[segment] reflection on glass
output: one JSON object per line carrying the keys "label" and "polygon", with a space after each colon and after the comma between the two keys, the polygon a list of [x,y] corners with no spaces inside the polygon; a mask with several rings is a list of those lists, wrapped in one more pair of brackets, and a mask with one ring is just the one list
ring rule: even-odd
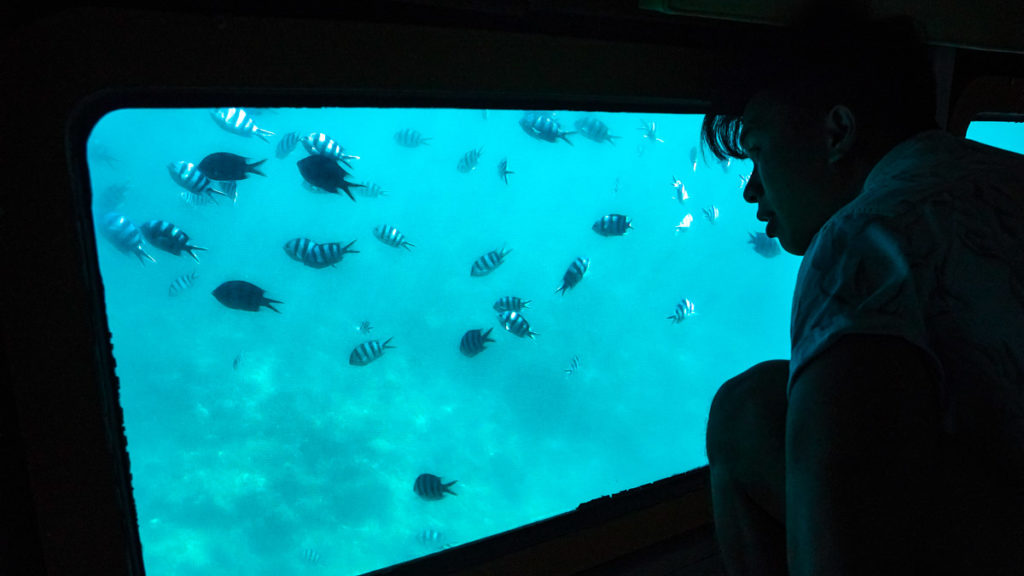
{"label": "reflection on glass", "polygon": [[1018,153],[1024,154],[1024,122],[988,121],[972,121],[968,127],[966,138]]}
{"label": "reflection on glass", "polygon": [[579,503],[703,466],[706,416],[719,383],[760,360],[787,356],[790,301],[799,260],[754,240],[763,229],[740,194],[750,164],[708,162],[698,150],[699,115],[446,109],[122,109],[99,121],[87,143],[98,248],[124,413],[145,563],[155,574],[281,574],[321,566],[336,574],[362,573],[575,509]]}

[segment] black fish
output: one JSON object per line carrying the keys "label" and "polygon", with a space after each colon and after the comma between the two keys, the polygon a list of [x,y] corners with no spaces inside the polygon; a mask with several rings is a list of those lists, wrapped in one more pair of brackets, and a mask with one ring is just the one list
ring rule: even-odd
{"label": "black fish", "polygon": [[218,152],[207,155],[199,164],[198,168],[204,175],[212,180],[221,181],[234,181],[246,179],[249,173],[266,176],[256,168],[264,163],[265,159],[251,164],[247,162],[247,158],[227,152]]}
{"label": "black fish", "polygon": [[155,259],[142,248],[143,241],[142,232],[125,217],[117,212],[110,212],[104,216],[101,232],[117,249],[125,253],[134,253],[141,262],[145,263],[145,258],[156,263]]}
{"label": "black fish", "polygon": [[429,137],[425,137],[419,132],[410,128],[406,128],[395,133],[394,136],[395,142],[404,147],[412,148],[428,144]]}
{"label": "black fish", "polygon": [[180,255],[183,251],[188,253],[198,264],[198,257],[193,251],[207,249],[189,244],[189,236],[170,222],[159,220],[151,220],[141,225],[140,229],[147,240],[156,247],[174,255]]}
{"label": "black fish", "polygon": [[345,178],[348,174],[335,160],[328,156],[320,155],[311,155],[297,162],[300,173],[305,181],[314,187],[330,193],[339,194],[338,189],[343,190],[354,202],[355,200],[349,187],[362,187],[362,184],[346,181]]}
{"label": "black fish", "polygon": [[283,302],[264,297],[265,290],[249,282],[236,280],[222,283],[212,293],[218,301],[228,308],[257,312],[261,306],[265,306],[276,312],[281,312],[273,307],[271,303],[281,303]]}
{"label": "black fish", "polygon": [[591,116],[579,119],[575,123],[576,128],[582,135],[591,140],[599,143],[608,142],[614,144],[614,139],[620,137],[609,134],[609,128],[600,120]]}
{"label": "black fish", "polygon": [[385,224],[374,228],[374,235],[382,242],[393,247],[402,247],[408,250],[416,246],[405,240],[405,236],[395,227],[391,225]]}
{"label": "black fish", "polygon": [[617,214],[609,214],[604,216],[593,224],[592,229],[597,233],[603,236],[620,236],[625,234],[631,227],[631,223],[625,215]]}
{"label": "black fish", "polygon": [[373,340],[365,342],[357,346],[350,354],[349,363],[356,366],[364,366],[382,356],[385,350],[395,346],[389,346],[390,338],[382,343],[377,340]]}
{"label": "black fish", "polygon": [[555,291],[564,294],[565,291],[572,288],[580,282],[589,266],[589,259],[582,257],[577,257],[570,265],[563,276],[562,285]]}
{"label": "black fish", "polygon": [[513,311],[518,312],[525,308],[527,308],[530,300],[522,300],[521,298],[513,296],[504,296],[495,302],[493,306],[494,310],[499,313],[507,311]]}
{"label": "black fish", "polygon": [[513,311],[504,311],[499,314],[499,320],[505,329],[509,332],[520,337],[529,337],[531,340],[537,333],[530,330],[530,326],[526,319],[517,312]]}
{"label": "black fish", "polygon": [[298,132],[291,132],[283,136],[279,142],[275,152],[276,158],[284,158],[292,152],[303,136]]}
{"label": "black fish", "polygon": [[445,494],[458,495],[449,488],[458,481],[442,483],[441,478],[435,475],[425,473],[418,476],[414,483],[414,492],[422,498],[426,500],[439,500],[443,498]]}
{"label": "black fish", "polygon": [[474,329],[467,331],[461,339],[459,349],[466,357],[472,357],[483,351],[487,342],[495,342],[488,336],[493,328],[488,328],[485,333],[478,329]]}
{"label": "black fish", "polygon": [[490,273],[503,263],[503,259],[511,252],[511,249],[507,250],[503,247],[499,250],[493,250],[478,258],[471,266],[471,276],[477,277],[486,275]]}
{"label": "black fish", "polygon": [[169,296],[176,296],[183,292],[192,286],[195,280],[198,276],[198,272],[194,270],[191,273],[182,275],[174,280],[169,287]]}
{"label": "black fish", "polygon": [[781,248],[776,240],[768,236],[762,232],[750,233],[750,238],[747,242],[753,245],[753,249],[759,254],[767,258],[771,258],[777,256],[781,253]]}
{"label": "black fish", "polygon": [[508,180],[507,176],[515,173],[507,169],[508,162],[506,157],[499,162],[498,167],[498,174],[500,178],[502,178],[506,185],[508,185]]}
{"label": "black fish", "polygon": [[460,173],[467,173],[475,169],[478,164],[480,156],[481,156],[483,147],[476,149],[472,149],[466,152],[459,160],[456,167]]}
{"label": "black fish", "polygon": [[535,111],[526,111],[519,122],[520,126],[527,134],[536,139],[553,143],[560,139],[572,145],[572,142],[568,139],[568,135],[575,133],[561,130],[560,126],[552,113]]}

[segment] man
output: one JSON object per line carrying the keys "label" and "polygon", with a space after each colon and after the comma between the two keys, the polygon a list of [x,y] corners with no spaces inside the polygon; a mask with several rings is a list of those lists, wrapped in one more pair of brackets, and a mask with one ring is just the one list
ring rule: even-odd
{"label": "man", "polygon": [[792,305],[792,360],[761,363],[723,385],[712,403],[707,438],[716,529],[724,563],[733,574],[1024,574],[1024,157],[967,141],[936,130],[934,82],[924,45],[906,20],[873,22],[813,17],[795,29],[782,53],[773,53],[736,106],[743,114],[708,116],[703,129],[704,144],[718,157],[750,158],[755,166],[743,198],[758,205],[757,217],[788,252],[804,256]]}

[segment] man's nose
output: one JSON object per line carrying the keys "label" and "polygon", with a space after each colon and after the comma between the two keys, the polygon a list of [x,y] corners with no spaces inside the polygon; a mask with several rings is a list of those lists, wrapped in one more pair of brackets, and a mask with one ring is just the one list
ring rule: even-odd
{"label": "man's nose", "polygon": [[751,174],[743,190],[743,197],[746,202],[751,203],[757,203],[759,198],[763,194],[763,190],[756,168]]}

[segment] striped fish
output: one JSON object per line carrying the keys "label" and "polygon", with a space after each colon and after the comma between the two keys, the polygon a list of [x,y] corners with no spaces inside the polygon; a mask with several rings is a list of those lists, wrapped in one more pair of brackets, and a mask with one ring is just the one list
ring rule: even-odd
{"label": "striped fish", "polygon": [[324,133],[313,132],[307,135],[300,140],[307,152],[311,154],[329,157],[339,161],[351,168],[347,160],[354,159],[359,159],[359,156],[346,154],[342,146]]}
{"label": "striped fish", "polygon": [[499,319],[504,328],[509,332],[520,337],[529,337],[531,340],[538,333],[531,331],[528,321],[516,311],[504,311],[499,314]]}
{"label": "striped fish", "polygon": [[196,194],[187,190],[182,190],[180,196],[184,203],[191,207],[217,205],[216,196],[205,194]]}
{"label": "striped fish", "polygon": [[649,123],[641,121],[641,127],[638,129],[643,132],[642,137],[651,142],[663,143],[665,141],[657,136],[656,127],[656,123],[652,121]]}
{"label": "striped fish", "polygon": [[478,258],[471,266],[471,276],[477,277],[486,275],[492,272],[503,263],[503,259],[511,252],[511,249],[505,250],[504,246],[499,250],[493,250]]}
{"label": "striped fish", "polygon": [[631,223],[625,215],[617,214],[607,214],[593,224],[592,229],[597,233],[605,237],[612,236],[620,236],[625,234],[631,228]]}
{"label": "striped fish", "polygon": [[472,357],[482,352],[485,348],[485,344],[489,342],[495,342],[489,336],[493,328],[489,328],[484,332],[479,329],[473,329],[466,332],[461,339],[459,348],[462,354],[468,357]]}
{"label": "striped fish", "polygon": [[302,133],[296,132],[291,132],[282,136],[276,148],[275,154],[277,158],[282,159],[288,156],[295,148],[303,137]]}
{"label": "striped fish", "polygon": [[140,226],[141,232],[151,244],[158,248],[174,255],[180,255],[183,251],[188,253],[198,264],[199,259],[194,251],[200,250],[204,251],[207,249],[189,244],[190,237],[184,232],[173,224],[162,220],[150,220]]}
{"label": "striped fish", "polygon": [[374,235],[382,242],[388,245],[396,248],[401,247],[408,249],[416,246],[405,240],[405,237],[396,227],[386,224],[374,227]]}
{"label": "striped fish", "polygon": [[588,116],[577,120],[574,125],[580,133],[587,138],[598,143],[609,142],[614,144],[614,139],[620,136],[610,135],[608,126],[598,119],[592,116]]}
{"label": "striped fish", "polygon": [[429,548],[440,550],[451,546],[447,541],[444,535],[436,529],[430,528],[422,530],[416,534],[416,539],[418,543]]}
{"label": "striped fish", "polygon": [[506,185],[508,185],[508,180],[507,176],[515,173],[511,171],[507,170],[508,162],[507,158],[503,158],[498,165],[498,173],[499,177],[503,180]]}
{"label": "striped fish", "polygon": [[584,257],[577,257],[570,265],[564,274],[561,286],[554,291],[560,292],[564,295],[565,291],[574,287],[581,281],[589,266],[589,259]]}
{"label": "striped fish", "polygon": [[349,361],[350,365],[359,366],[364,366],[382,356],[385,350],[395,347],[388,344],[392,339],[391,337],[382,343],[377,340],[371,340],[363,343],[354,348],[350,355]]}
{"label": "striped fish", "polygon": [[169,296],[178,296],[192,286],[198,276],[198,272],[194,269],[192,272],[178,277],[169,285]]}
{"label": "striped fish", "polygon": [[580,367],[581,365],[580,359],[578,355],[574,355],[570,362],[569,367],[563,370],[567,378],[568,377],[573,376]]}
{"label": "striped fish", "polygon": [[675,233],[685,232],[689,230],[692,224],[693,218],[692,214],[687,213],[675,227]]}
{"label": "striped fish", "polygon": [[284,246],[284,250],[289,257],[299,262],[304,262],[311,249],[317,245],[315,242],[307,238],[295,238],[288,241]]}
{"label": "striped fish", "polygon": [[703,211],[705,217],[711,224],[715,224],[720,215],[719,210],[715,205],[711,205],[704,208]]}
{"label": "striped fish", "polygon": [[693,172],[696,172],[697,168],[697,149],[695,146],[690,149],[689,153],[689,157],[691,166]]}
{"label": "striped fish", "polygon": [[350,249],[356,240],[353,241],[344,246],[337,242],[318,244],[307,254],[304,264],[314,268],[324,268],[330,266],[334,266],[344,258],[345,254],[358,253],[359,251]]}
{"label": "striped fish", "polygon": [[519,312],[523,309],[528,307],[530,300],[523,300],[519,297],[513,296],[503,296],[493,304],[494,310],[499,313],[507,311],[512,311]]}
{"label": "striped fish", "polygon": [[677,305],[672,315],[667,316],[667,319],[672,320],[673,323],[679,323],[695,313],[694,306],[692,302],[684,298]]}
{"label": "striped fish", "polygon": [[459,173],[467,173],[475,169],[478,166],[480,155],[481,157],[483,146],[478,149],[473,149],[466,152],[459,160],[456,167]]}
{"label": "striped fish", "polygon": [[689,199],[689,195],[682,182],[678,179],[673,176],[673,182],[674,194],[673,196],[676,201],[681,204],[685,204],[685,201]]}
{"label": "striped fish", "polygon": [[240,108],[221,108],[212,112],[211,115],[219,126],[228,131],[235,134],[247,137],[255,135],[264,141],[269,141],[267,137],[275,135],[273,132],[259,128],[254,122],[251,116],[244,110]]}
{"label": "striped fish", "polygon": [[440,500],[447,494],[458,495],[449,488],[458,481],[443,483],[440,477],[432,474],[425,473],[419,475],[415,480],[413,488],[416,494],[425,500]]}
{"label": "striped fish", "polygon": [[104,215],[102,233],[121,252],[135,254],[141,262],[145,263],[145,259],[156,263],[154,258],[143,249],[143,233],[124,216],[114,211]]}
{"label": "striped fish", "polygon": [[552,113],[539,111],[525,111],[519,122],[520,126],[527,134],[536,139],[553,143],[560,139],[571,145],[574,145],[568,138],[573,132],[563,131]]}
{"label": "striped fish", "polygon": [[425,137],[419,132],[411,128],[407,128],[394,133],[394,139],[398,145],[409,148],[414,148],[423,145],[428,145],[428,141],[432,138]]}
{"label": "striped fish", "polygon": [[321,556],[316,550],[311,548],[303,549],[302,556],[302,561],[306,564],[314,566],[318,566],[321,565]]}
{"label": "striped fish", "polygon": [[220,185],[207,177],[200,171],[196,165],[185,161],[168,163],[167,167],[170,175],[177,184],[193,194],[200,195],[210,195],[215,194],[223,196],[228,196]]}
{"label": "striped fish", "polygon": [[361,189],[360,187],[355,191],[362,196],[367,197],[378,197],[387,195],[387,192],[378,184],[371,182],[366,182]]}

